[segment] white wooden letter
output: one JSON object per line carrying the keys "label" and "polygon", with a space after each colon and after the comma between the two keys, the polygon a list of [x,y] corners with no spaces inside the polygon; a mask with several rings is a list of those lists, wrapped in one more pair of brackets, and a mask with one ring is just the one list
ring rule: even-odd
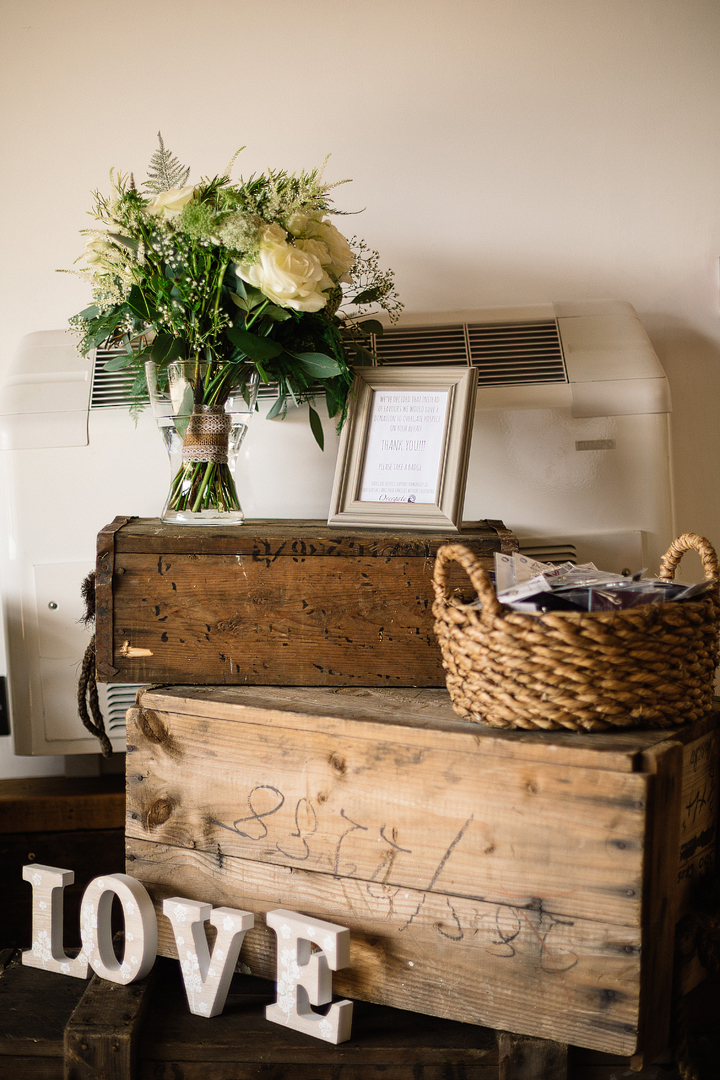
{"label": "white wooden letter", "polygon": [[63,943],[63,893],[65,886],[74,883],[74,871],[37,864],[23,866],[23,879],[31,883],[33,891],[32,922],[32,949],[22,952],[22,965],[29,966],[81,978],[87,978],[88,962],[82,950],[74,960],[65,955]]}
{"label": "white wooden letter", "polygon": [[[332,1043],[344,1042],[350,1038],[353,1003],[346,1000],[334,1003],[325,1016],[314,1011],[310,1005],[325,1005],[332,999],[332,978],[330,971],[347,966],[350,958],[350,930],[328,922],[303,916],[283,909],[277,909],[266,914],[266,923],[275,931],[277,938],[277,1002],[266,1007],[265,1015],[267,1019]],[[311,951],[313,944],[322,951]]]}
{"label": "white wooden letter", "polygon": [[[94,879],[88,886],[82,900],[80,915],[83,950],[93,970],[103,979],[124,985],[142,978],[152,969],[157,953],[157,924],[152,901],[142,884],[128,875],[117,873]],[[125,925],[125,941],[123,960],[118,961],[113,947],[111,921],[111,914],[114,895],[118,897],[122,906]]]}
{"label": "white wooden letter", "polygon": [[[191,1013],[207,1017],[218,1015],[223,1010],[231,980],[246,931],[254,926],[254,915],[246,911],[224,907],[214,908],[209,904],[175,897],[163,901],[163,911],[172,925],[189,1007]],[[211,956],[204,928],[206,920],[218,930]]]}

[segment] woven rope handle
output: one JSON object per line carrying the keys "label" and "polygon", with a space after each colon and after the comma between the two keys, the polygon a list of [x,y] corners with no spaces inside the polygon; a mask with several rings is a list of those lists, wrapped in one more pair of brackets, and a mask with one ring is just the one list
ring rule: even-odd
{"label": "woven rope handle", "polygon": [[497,599],[492,583],[487,572],[471,550],[460,544],[442,545],[437,551],[433,574],[433,585],[437,603],[447,602],[447,570],[450,563],[457,562],[465,571],[482,604],[481,617],[487,623],[500,614],[501,606]]}
{"label": "woven rope handle", "polygon": [[693,533],[686,533],[675,539],[661,561],[659,577],[666,580],[672,580],[676,569],[685,551],[693,550],[697,551],[701,558],[706,580],[717,579],[720,575],[720,566],[717,555],[711,543],[705,538]]}

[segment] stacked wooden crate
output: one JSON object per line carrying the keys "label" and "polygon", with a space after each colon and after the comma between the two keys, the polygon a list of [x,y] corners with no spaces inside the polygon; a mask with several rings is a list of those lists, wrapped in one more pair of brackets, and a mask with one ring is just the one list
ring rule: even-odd
{"label": "stacked wooden crate", "polygon": [[[718,716],[673,731],[590,734],[496,732],[458,719],[451,710],[432,626],[432,564],[439,543],[461,539],[491,566],[494,550],[514,550],[516,539],[498,522],[477,523],[458,537],[344,534],[315,523],[254,522],[238,530],[169,528],[156,521],[119,519],[100,534],[97,566],[98,672],[106,680],[170,684],[144,691],[128,718],[127,793],[127,870],[145,884],[157,905],[161,955],[175,956],[174,941],[160,905],[171,894],[251,910],[259,916],[240,953],[246,971],[273,978],[275,943],[261,913],[282,906],[351,928],[351,965],[333,977],[338,994],[564,1042],[649,1062],[668,1042],[675,922],[688,907],[692,883],[714,864],[718,774]],[[452,586],[466,594],[461,572]]]}
{"label": "stacked wooden crate", "polygon": [[[177,687],[146,690],[128,717],[127,871],[143,882],[156,902],[162,955],[176,956],[173,934],[161,908],[163,898],[180,895],[261,913],[280,906],[351,928],[351,965],[333,976],[338,994],[629,1056],[641,1053],[650,1062],[668,1042],[675,925],[696,876],[713,861],[717,804],[718,716],[676,731],[586,735],[502,733],[456,719],[442,690]],[[259,916],[242,949],[243,970],[273,978],[275,939]]]}

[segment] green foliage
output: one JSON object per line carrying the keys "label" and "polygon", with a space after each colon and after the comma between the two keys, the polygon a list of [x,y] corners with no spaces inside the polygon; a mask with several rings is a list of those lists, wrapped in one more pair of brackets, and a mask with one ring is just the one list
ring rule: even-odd
{"label": "green foliage", "polygon": [[[141,193],[127,174],[111,172],[112,194],[95,193],[93,214],[101,227],[86,231],[85,267],[77,272],[92,285],[93,301],[69,322],[80,335],[83,354],[101,345],[122,345],[125,352],[107,362],[110,370],[133,369],[138,395],[144,391],[144,363],[150,359],[162,371],[173,359],[198,357],[211,365],[202,400],[212,405],[231,377],[246,378],[255,368],[264,382],[276,386],[277,398],[268,416],[281,417],[291,408],[324,393],[328,414],[343,424],[353,377],[351,365],[373,363],[371,337],[382,332],[381,322],[357,318],[374,304],[394,318],[399,309],[392,272],[379,270],[379,256],[355,238],[350,247],[325,216],[333,212],[329,185],[322,180],[323,168],[295,174],[276,169],[232,183],[228,174],[204,179],[192,189],[186,186],[189,173],[166,148],[159,133],[159,147],[151,161]],[[316,410],[310,406],[310,427],[320,446],[323,428]]]}

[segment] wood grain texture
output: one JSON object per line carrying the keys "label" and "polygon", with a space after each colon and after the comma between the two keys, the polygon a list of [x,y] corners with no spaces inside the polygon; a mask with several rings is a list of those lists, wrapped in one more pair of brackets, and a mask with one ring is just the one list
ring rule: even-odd
{"label": "wood grain texture", "polygon": [[0,834],[122,828],[125,816],[124,777],[118,776],[72,778],[59,776],[0,780]]}
{"label": "wood grain texture", "polygon": [[[432,616],[432,571],[435,551],[449,536],[358,530],[348,532],[329,529],[320,522],[248,522],[241,528],[184,530],[141,518],[103,531],[99,536],[96,587],[97,631],[97,671],[101,680],[147,682],[288,685],[444,686],[444,674]],[[493,552],[517,543],[501,523],[479,522],[462,530],[461,539],[491,568]],[[450,585],[468,594],[469,584],[462,570]]]}
{"label": "wood grain texture", "polygon": [[717,829],[720,741],[717,727],[700,734],[685,745],[683,751],[679,860],[677,870],[678,912],[683,915],[689,908],[696,883],[715,869],[717,857]]}
{"label": "wood grain texture", "polygon": [[[476,545],[480,554],[501,550],[509,552],[518,550],[517,538],[498,520],[482,520],[464,523],[459,533],[453,532],[414,533],[410,530],[396,530],[373,528],[330,528],[324,520],[292,519],[246,519],[242,526],[188,528],[164,524],[157,518],[119,518],[100,533],[104,538],[113,537],[112,545],[118,553],[219,554],[247,554],[273,560],[283,555],[329,555],[353,558],[360,556],[387,558],[399,555],[431,558],[442,544],[452,541]],[[104,539],[103,550],[108,548],[108,540]]]}
{"label": "wood grain texture", "polygon": [[[18,951],[0,977],[0,1076],[11,1078],[37,1075],[32,1070],[37,1062],[40,1071],[42,1059],[54,1059],[58,1074],[62,1077],[63,1037],[65,1025],[86,989],[87,981],[22,966]],[[11,1064],[25,1060],[25,1067],[17,1072],[11,1071]]]}
{"label": "wood grain texture", "polygon": [[499,1067],[498,1072],[499,1080],[568,1080],[568,1045],[554,1041],[535,1039],[506,1032],[498,1032]]}
{"label": "wood grain texture", "polygon": [[124,986],[106,980],[94,975],[88,987],[68,1021],[64,1034],[64,1076],[66,1080],[134,1080],[138,1035],[141,1022],[148,1007],[152,974],[139,982]]}
{"label": "wood grain texture", "polygon": [[187,1013],[176,963],[160,958],[157,963],[158,982],[156,996],[163,1004],[152,1012],[152,1024],[145,1025],[139,1050],[138,1079],[221,1080],[338,1080],[497,1080],[497,1057],[494,1032],[482,1028],[361,1002],[355,1002],[352,1040],[335,1047],[265,1020],[264,1008],[276,999],[274,983],[242,974],[234,977],[223,1014],[208,1022]]}
{"label": "wood grain texture", "polygon": [[[684,763],[711,761],[702,743],[717,729],[717,716],[672,732],[627,732],[598,736],[494,731],[454,718],[445,692],[435,689],[200,687],[161,687],[144,691],[128,717],[127,870],[147,886],[157,907],[166,896],[177,895],[261,913],[280,906],[351,928],[351,967],[335,976],[335,992],[623,1055],[656,1053],[666,1041],[676,906]],[[273,977],[274,946],[259,914],[240,955],[254,973]],[[171,935],[160,917],[160,953],[173,955]]]}
{"label": "wood grain texture", "polygon": [[683,748],[680,743],[669,740],[652,751],[657,766],[649,779],[649,789],[644,867],[642,940],[650,946],[644,949],[641,983],[640,1025],[643,1035],[636,1066],[653,1061],[667,1046],[671,1022],[671,1010],[675,933],[678,918],[677,891],[683,757]]}
{"label": "wood grain texture", "polygon": [[239,959],[249,973],[275,978],[275,936],[264,924],[262,913],[280,906],[348,927],[351,932],[350,966],[333,975],[333,993],[495,1028],[521,1026],[527,1033],[629,1055],[636,1047],[639,979],[639,928],[617,927],[589,920],[560,918],[544,911],[433,892],[399,888],[228,857],[221,864],[208,853],[128,838],[128,871],[144,883],[157,907],[160,956],[177,956],[171,926],[161,913],[162,901],[172,894],[202,898],[216,906],[232,903],[256,913],[256,926],[247,933]]}
{"label": "wood grain texture", "polygon": [[671,736],[674,741],[690,740],[694,734],[714,730],[718,723],[717,713],[710,720],[671,732],[646,731],[589,733],[502,731],[460,718],[454,713],[447,689],[405,688],[244,687],[175,685],[142,690],[140,700],[144,709],[161,713],[167,712],[207,719],[208,723],[221,718],[237,724],[247,722],[250,710],[261,711],[263,719],[283,720],[295,729],[341,734],[351,721],[355,737],[383,741],[388,738],[415,745],[466,750],[471,736],[484,755],[627,772],[652,772],[656,766],[651,750]]}
{"label": "wood grain texture", "polygon": [[107,830],[77,830],[69,832],[15,833],[0,838],[0,864],[3,870],[5,886],[0,893],[0,923],[4,942],[27,949],[31,941],[32,886],[22,878],[22,868],[24,864],[36,862],[74,868],[76,882],[65,890],[63,940],[66,947],[79,947],[80,939],[78,914],[82,894],[89,881],[99,873],[115,873],[124,869],[124,842],[125,828]]}
{"label": "wood grain texture", "polygon": [[128,712],[128,836],[205,851],[217,859],[234,856],[398,887],[482,897],[500,904],[543,905],[555,914],[638,926],[640,921],[647,775],[487,757],[471,731],[451,746],[432,745],[410,728],[383,730],[384,739],[376,741],[362,723],[347,721],[332,732],[296,728],[286,715],[249,709],[244,723],[203,719],[141,709]]}

